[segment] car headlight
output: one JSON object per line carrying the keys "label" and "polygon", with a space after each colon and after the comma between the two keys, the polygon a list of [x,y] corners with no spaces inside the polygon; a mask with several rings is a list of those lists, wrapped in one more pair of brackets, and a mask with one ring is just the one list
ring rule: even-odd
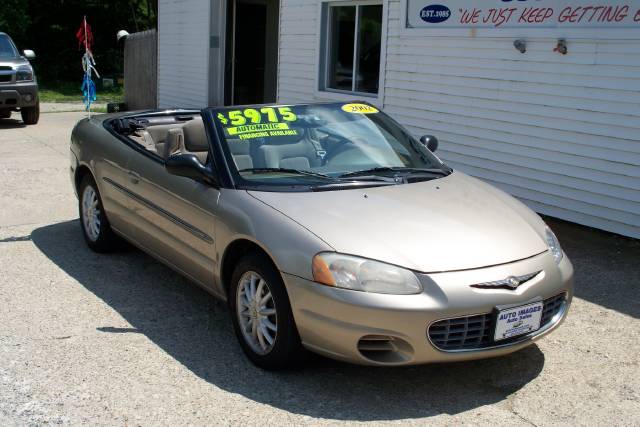
{"label": "car headlight", "polygon": [[563,257],[563,251],[557,238],[551,229],[547,227],[545,231],[546,240],[550,250],[556,263],[559,264]]}
{"label": "car headlight", "polygon": [[348,255],[327,252],[318,254],[313,259],[312,266],[314,281],[325,285],[358,291],[384,294],[407,295],[422,293],[422,286],[414,273],[406,269],[380,262]]}
{"label": "car headlight", "polygon": [[23,81],[32,81],[33,79],[33,70],[31,66],[29,65],[22,65],[17,68],[16,79],[16,81],[20,82]]}

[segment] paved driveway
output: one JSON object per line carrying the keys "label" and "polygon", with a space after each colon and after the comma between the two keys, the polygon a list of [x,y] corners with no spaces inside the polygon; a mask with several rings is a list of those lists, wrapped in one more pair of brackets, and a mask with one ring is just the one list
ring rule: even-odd
{"label": "paved driveway", "polygon": [[640,424],[640,242],[556,221],[552,223],[577,270],[577,296],[566,324],[545,340],[509,357],[471,363],[391,369],[376,369],[348,365],[313,356],[302,370],[285,373],[266,373],[248,363],[237,346],[226,308],[192,284],[134,248],[107,257],[90,253],[81,239],[75,199],[68,178],[68,137],[73,124],[84,114],[78,113],[43,114],[39,125],[25,128],[17,121],[0,121],[0,425],[46,424],[137,425],[229,424],[264,425],[336,424],[344,422],[463,424]]}

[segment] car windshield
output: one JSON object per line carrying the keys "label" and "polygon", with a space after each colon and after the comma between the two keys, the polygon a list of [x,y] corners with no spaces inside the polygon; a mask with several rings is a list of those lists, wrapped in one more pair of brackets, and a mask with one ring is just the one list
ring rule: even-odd
{"label": "car windshield", "polygon": [[344,188],[349,183],[368,183],[374,185],[407,183],[397,177],[412,174],[421,176],[425,179],[437,179],[451,172],[440,160],[396,122],[375,107],[365,103],[332,103],[326,104],[234,107],[211,110],[225,152],[238,184],[246,186],[300,186],[328,188]]}
{"label": "car windshield", "polygon": [[12,42],[8,36],[0,33],[0,58],[13,58],[19,56]]}

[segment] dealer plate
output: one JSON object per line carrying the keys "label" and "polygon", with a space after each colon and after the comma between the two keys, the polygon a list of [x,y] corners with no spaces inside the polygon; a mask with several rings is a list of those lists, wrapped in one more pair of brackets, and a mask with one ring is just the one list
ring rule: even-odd
{"label": "dealer plate", "polygon": [[540,328],[541,319],[543,308],[543,302],[538,302],[509,309],[498,311],[494,339],[496,341],[504,340],[533,332]]}

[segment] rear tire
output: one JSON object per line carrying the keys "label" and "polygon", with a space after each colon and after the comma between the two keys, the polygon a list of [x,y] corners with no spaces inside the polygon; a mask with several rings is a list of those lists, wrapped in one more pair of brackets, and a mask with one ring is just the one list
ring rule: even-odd
{"label": "rear tire", "polygon": [[23,122],[27,125],[34,125],[38,123],[39,119],[40,110],[39,105],[39,100],[34,107],[21,108],[21,115]]}
{"label": "rear tire", "polygon": [[82,230],[85,241],[91,250],[100,253],[112,252],[117,246],[117,237],[114,233],[111,228],[103,207],[101,198],[95,181],[91,175],[87,174],[82,179],[79,190],[79,212]]}
{"label": "rear tire", "polygon": [[242,258],[237,265],[232,276],[228,298],[231,315],[237,337],[244,352],[255,365],[268,370],[280,370],[296,365],[301,359],[303,352],[285,286],[279,273],[265,254],[249,253]]}

